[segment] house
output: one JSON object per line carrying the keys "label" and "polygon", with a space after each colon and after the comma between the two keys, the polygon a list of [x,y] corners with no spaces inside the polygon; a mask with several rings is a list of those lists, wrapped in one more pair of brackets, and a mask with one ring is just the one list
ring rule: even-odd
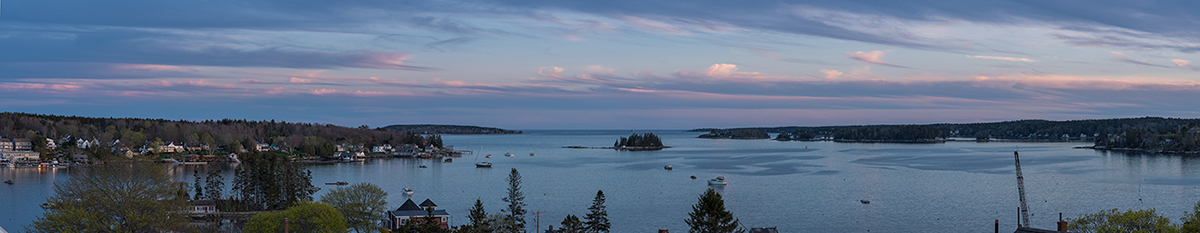
{"label": "house", "polygon": [[383,221],[386,228],[393,229],[398,228],[399,226],[407,224],[411,221],[418,221],[414,224],[421,224],[429,214],[430,210],[434,216],[433,221],[436,221],[442,229],[448,229],[449,224],[449,220],[451,216],[446,210],[438,210],[436,205],[431,200],[427,199],[419,205],[415,204],[411,199],[409,199],[397,209],[393,211],[387,211],[386,217]]}
{"label": "house", "polygon": [[28,151],[32,150],[32,144],[30,140],[26,138],[16,138],[18,139],[13,139],[14,150],[21,151]]}
{"label": "house", "polygon": [[211,200],[188,200],[190,214],[194,217],[202,217],[208,215],[214,215],[219,214],[219,210],[216,208],[215,201]]}
{"label": "house", "polygon": [[72,160],[76,162],[83,163],[87,163],[88,161],[88,156],[83,154],[74,154],[76,155],[72,155]]}
{"label": "house", "polygon": [[388,144],[383,144],[385,145],[376,146],[372,147],[372,148],[371,152],[378,153],[385,153],[390,152],[394,149],[393,148],[392,146]]}
{"label": "house", "polygon": [[261,152],[271,151],[272,147],[270,144],[264,143],[257,143],[255,146],[255,150]]}
{"label": "house", "polygon": [[9,161],[36,161],[40,160],[40,153],[33,151],[13,151],[0,151],[0,158]]}
{"label": "house", "polygon": [[50,139],[51,138],[46,138],[46,148],[50,150],[53,150],[57,148],[57,145],[54,140]]}
{"label": "house", "polygon": [[14,149],[14,143],[10,140],[0,138],[0,151],[13,151]]}
{"label": "house", "polygon": [[170,153],[181,152],[185,151],[185,147],[177,145],[176,146],[173,142],[166,145],[158,146],[157,151],[161,153]]}

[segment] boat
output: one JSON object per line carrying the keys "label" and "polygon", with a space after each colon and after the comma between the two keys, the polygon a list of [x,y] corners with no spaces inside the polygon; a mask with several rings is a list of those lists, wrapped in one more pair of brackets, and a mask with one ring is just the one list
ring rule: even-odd
{"label": "boat", "polygon": [[10,185],[13,185],[15,182],[14,181],[10,179],[11,180],[7,180],[3,182]]}
{"label": "boat", "polygon": [[44,209],[48,209],[52,207],[52,205],[48,203],[44,203],[40,204],[40,207]]}
{"label": "boat", "polygon": [[412,189],[409,188],[405,188],[403,189],[404,195],[412,196],[414,193]]}
{"label": "boat", "polygon": [[182,162],[180,162],[171,158],[165,158],[167,159],[162,159],[161,162],[166,163],[178,164],[182,164]]}
{"label": "boat", "polygon": [[475,164],[477,167],[484,168],[488,168],[492,167],[493,164],[489,162],[480,162]]}
{"label": "boat", "polygon": [[664,169],[669,170],[673,170],[673,166],[669,164],[665,166]]}
{"label": "boat", "polygon": [[690,176],[691,179],[696,179],[698,178],[694,175]]}
{"label": "boat", "polygon": [[708,184],[711,185],[725,185],[728,183],[724,180],[726,179],[722,176],[719,176],[715,178],[708,181]]}
{"label": "boat", "polygon": [[342,181],[337,181],[339,182],[324,183],[327,185],[348,185],[348,182]]}
{"label": "boat", "polygon": [[514,154],[510,153],[506,153],[505,156],[510,157],[516,156]]}
{"label": "boat", "polygon": [[531,156],[535,156],[538,154],[532,153],[528,154]]}
{"label": "boat", "polygon": [[492,155],[490,154],[488,154],[484,157],[488,158],[492,158]]}
{"label": "boat", "polygon": [[452,158],[447,158],[442,162],[449,163],[453,161]]}
{"label": "boat", "polygon": [[863,199],[865,200],[858,200],[863,204],[870,204],[870,201],[868,200]]}
{"label": "boat", "polygon": [[427,166],[425,165],[420,165],[419,168],[427,168]]}

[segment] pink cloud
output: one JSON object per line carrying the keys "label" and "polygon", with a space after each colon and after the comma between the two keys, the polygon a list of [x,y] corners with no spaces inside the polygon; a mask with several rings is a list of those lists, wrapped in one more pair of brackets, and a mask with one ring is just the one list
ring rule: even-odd
{"label": "pink cloud", "polygon": [[294,77],[290,77],[288,81],[291,83],[302,83],[300,84],[307,83],[312,83],[312,81],[310,80],[299,78]]}
{"label": "pink cloud", "polygon": [[868,63],[887,66],[902,68],[907,68],[905,67],[896,65],[885,62],[881,60],[881,57],[887,52],[879,50],[867,52],[860,51],[844,53],[852,59]]}
{"label": "pink cloud", "polygon": [[648,19],[632,16],[621,16],[617,18],[626,24],[627,24],[641,31],[673,35],[687,35],[691,33],[687,31],[668,24]]}
{"label": "pink cloud", "polygon": [[169,65],[144,64],[116,64],[111,67],[118,69],[146,70],[164,71],[165,70],[190,70],[194,68],[190,67],[179,66]]}
{"label": "pink cloud", "polygon": [[311,94],[316,95],[325,95],[332,94],[341,93],[341,91],[333,89],[312,89],[308,92]]}
{"label": "pink cloud", "polygon": [[31,83],[0,83],[0,88],[7,89],[33,90],[50,91],[69,91],[82,89],[82,86],[77,84],[53,84]]}
{"label": "pink cloud", "polygon": [[277,95],[282,93],[284,92],[284,88],[282,87],[278,87],[274,88],[264,91],[264,93],[273,95]]}

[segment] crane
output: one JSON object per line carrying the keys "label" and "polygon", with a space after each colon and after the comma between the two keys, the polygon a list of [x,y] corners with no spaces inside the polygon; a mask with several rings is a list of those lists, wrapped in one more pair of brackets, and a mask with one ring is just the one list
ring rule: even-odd
{"label": "crane", "polygon": [[1014,156],[1016,171],[1018,189],[1020,200],[1020,218],[1021,224],[1025,227],[1029,227],[1029,219],[1028,210],[1022,172],[1021,173],[1021,169],[1018,152],[1014,150]]}

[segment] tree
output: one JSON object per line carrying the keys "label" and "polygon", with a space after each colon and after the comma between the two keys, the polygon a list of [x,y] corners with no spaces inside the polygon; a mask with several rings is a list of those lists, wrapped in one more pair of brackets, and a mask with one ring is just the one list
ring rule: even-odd
{"label": "tree", "polygon": [[255,215],[248,221],[244,230],[246,232],[282,232],[284,227],[284,219],[288,221],[290,232],[305,233],[309,232],[318,233],[340,233],[345,232],[347,225],[342,215],[330,205],[318,202],[300,201],[290,208],[281,213],[261,213]]}
{"label": "tree", "polygon": [[275,154],[250,152],[245,154],[243,162],[235,172],[235,178],[232,185],[235,197],[246,210],[275,210],[286,209],[298,201],[311,199],[311,195],[316,192],[316,188],[311,183],[311,171],[304,170],[299,164],[288,160],[274,158]]}
{"label": "tree", "polygon": [[524,197],[522,192],[520,190],[521,180],[521,176],[515,168],[512,168],[510,174],[506,180],[509,182],[508,195],[501,200],[508,203],[507,209],[503,210],[506,214],[506,221],[513,223],[510,225],[502,225],[505,227],[499,229],[503,232],[515,233],[516,232],[525,232],[525,213],[527,212],[523,207],[527,205],[523,202]]}
{"label": "tree", "polygon": [[586,232],[587,228],[580,220],[577,216],[568,214],[561,223],[561,226],[558,233],[582,233]]}
{"label": "tree", "polygon": [[189,232],[194,231],[187,226],[188,218],[185,213],[188,206],[185,184],[172,182],[164,166],[155,164],[123,164],[100,166],[87,169],[85,174],[74,174],[68,181],[55,185],[55,195],[47,199],[49,206],[42,215],[28,227],[27,232]]}
{"label": "tree", "polygon": [[1098,213],[1086,215],[1078,219],[1071,219],[1067,230],[1071,232],[1091,233],[1126,232],[1173,232],[1177,230],[1177,227],[1171,224],[1169,219],[1156,214],[1154,209],[1144,210],[1128,210],[1122,213],[1115,209],[1105,210]]}
{"label": "tree", "polygon": [[321,196],[321,202],[327,203],[343,214],[346,220],[347,224],[357,232],[368,232],[376,227],[374,223],[383,217],[383,213],[387,208],[387,203],[386,199],[388,194],[379,187],[370,183],[360,183],[348,186],[336,188]]}
{"label": "tree", "polygon": [[709,188],[705,193],[700,196],[697,204],[693,206],[693,210],[689,215],[690,218],[684,221],[690,226],[689,233],[728,233],[735,232],[742,233],[745,229],[739,229],[739,220],[733,217],[732,213],[725,211],[724,202],[720,194]]}
{"label": "tree", "polygon": [[1193,207],[1193,211],[1189,212],[1183,217],[1180,220],[1184,223],[1179,226],[1179,232],[1190,233],[1200,233],[1200,202],[1196,202],[1198,203]]}
{"label": "tree", "polygon": [[591,211],[585,217],[585,224],[588,232],[609,232],[611,225],[607,218],[607,212],[605,208],[605,197],[602,190],[598,190],[592,205],[588,209]]}
{"label": "tree", "polygon": [[198,170],[194,170],[194,173],[195,181],[192,186],[193,186],[195,193],[193,200],[200,200],[204,199],[204,195],[203,188],[201,180],[201,176],[199,175]]}
{"label": "tree", "polygon": [[205,183],[204,187],[205,191],[205,197],[209,199],[218,200],[222,198],[223,194],[224,184],[220,169],[213,168],[208,170],[207,175],[205,179]]}
{"label": "tree", "polygon": [[470,223],[460,226],[456,232],[464,233],[489,232],[494,231],[491,224],[488,221],[488,215],[486,212],[480,199],[477,199],[475,205],[470,209],[468,217],[470,221]]}

